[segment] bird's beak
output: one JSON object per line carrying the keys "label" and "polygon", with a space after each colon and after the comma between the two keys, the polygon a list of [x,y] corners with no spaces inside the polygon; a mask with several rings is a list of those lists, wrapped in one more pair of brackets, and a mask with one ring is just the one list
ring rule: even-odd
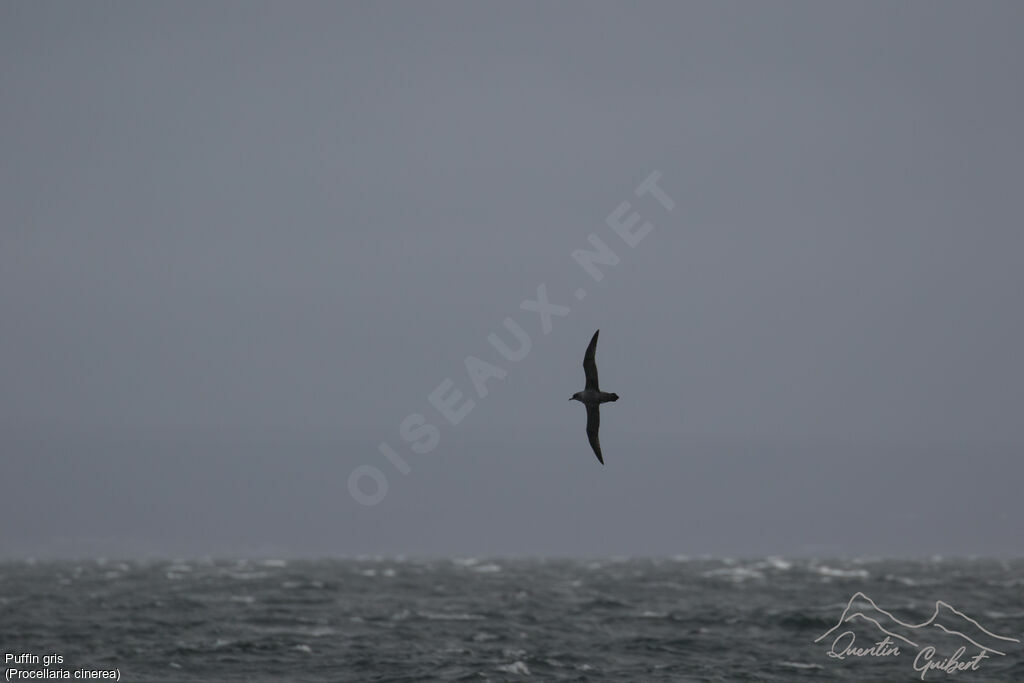
{"label": "bird's beak", "polygon": [[567,400],[571,401],[574,400],[574,397],[571,397]]}

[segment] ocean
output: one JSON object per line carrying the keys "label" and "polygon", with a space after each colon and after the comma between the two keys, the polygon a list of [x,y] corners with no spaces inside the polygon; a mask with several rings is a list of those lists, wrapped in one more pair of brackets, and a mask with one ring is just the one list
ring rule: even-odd
{"label": "ocean", "polygon": [[123,681],[795,681],[1024,681],[1024,560],[950,559],[906,560],[718,559],[676,557],[660,559],[431,559],[369,558],[338,560],[14,561],[0,563],[0,644],[8,680],[97,680],[108,671]]}

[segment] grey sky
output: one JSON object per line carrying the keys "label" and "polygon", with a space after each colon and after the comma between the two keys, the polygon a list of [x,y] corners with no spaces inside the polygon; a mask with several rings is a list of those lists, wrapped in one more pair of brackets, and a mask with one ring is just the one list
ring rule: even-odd
{"label": "grey sky", "polygon": [[[630,553],[1021,554],[1024,405],[1024,251],[1021,4],[1015,3],[347,3],[225,3],[5,3],[0,10],[0,321],[0,555],[475,553],[624,554]],[[457,428],[446,423],[426,398],[446,378],[472,393],[463,362],[471,354],[508,372]],[[623,398],[603,411],[604,469],[586,445],[584,410],[565,399],[583,387],[583,349],[597,327],[602,385]],[[486,341],[508,315],[530,334],[534,347],[519,364],[504,361]],[[379,466],[390,490],[374,508],[355,504],[345,483],[354,466]],[[570,258],[594,232],[622,259],[597,284]],[[627,247],[604,220],[624,200],[656,227],[635,249]],[[441,429],[432,453],[412,454],[397,429],[414,412]],[[519,308],[544,283],[551,301],[572,308],[542,335],[539,316]],[[672,213],[632,190],[654,170],[676,205]],[[413,466],[402,476],[376,451],[385,440]]]}

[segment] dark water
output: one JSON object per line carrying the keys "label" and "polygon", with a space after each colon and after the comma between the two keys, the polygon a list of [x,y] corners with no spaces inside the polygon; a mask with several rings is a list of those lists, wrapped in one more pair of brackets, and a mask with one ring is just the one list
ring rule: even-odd
{"label": "dark water", "polygon": [[[837,624],[857,590],[901,621],[916,625],[929,619],[941,599],[974,621],[959,624],[983,646],[1006,652],[979,660],[976,671],[927,671],[925,681],[1024,681],[1024,645],[1004,638],[1024,639],[1024,561],[968,560],[923,561],[677,560],[437,560],[69,562],[0,564],[0,652],[39,655],[39,664],[5,664],[5,669],[69,671],[119,669],[123,681],[363,681],[494,680],[663,681],[920,680],[914,657],[931,642],[937,649],[933,662],[965,643],[964,661],[982,650],[933,626],[914,630],[918,650],[907,646],[896,656],[829,658],[826,653],[835,635],[850,629],[860,647],[885,637],[866,620],[853,620],[816,645],[813,640]],[[852,609],[871,615],[870,605],[859,598]],[[46,654],[59,654],[63,662],[42,666]]]}

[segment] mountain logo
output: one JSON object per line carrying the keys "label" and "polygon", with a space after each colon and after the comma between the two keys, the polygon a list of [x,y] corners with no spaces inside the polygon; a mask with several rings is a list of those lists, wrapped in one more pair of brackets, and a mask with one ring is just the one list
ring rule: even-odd
{"label": "mountain logo", "polygon": [[[905,622],[879,606],[863,592],[857,592],[851,597],[836,624],[815,639],[815,644],[824,641],[831,645],[825,652],[830,658],[839,659],[870,657],[899,657],[906,651],[917,651],[913,663],[914,670],[919,672],[923,681],[929,671],[941,671],[950,674],[979,669],[982,662],[992,656],[1004,656],[1012,645],[1021,643],[1019,639],[994,633],[948,603],[940,600],[936,601],[932,615],[922,623]],[[864,646],[857,643],[855,629],[881,635],[881,639]]]}

